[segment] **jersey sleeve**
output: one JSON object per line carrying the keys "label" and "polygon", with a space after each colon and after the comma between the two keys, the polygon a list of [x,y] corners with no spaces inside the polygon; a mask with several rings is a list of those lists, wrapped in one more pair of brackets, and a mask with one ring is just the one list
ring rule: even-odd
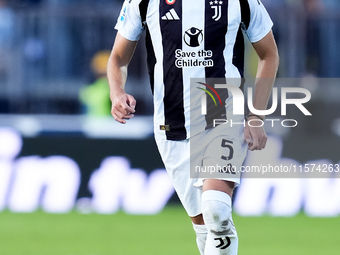
{"label": "jersey sleeve", "polygon": [[259,41],[269,33],[273,25],[273,23],[267,11],[263,5],[260,0],[248,0],[250,12],[250,20],[249,25],[246,31],[246,33],[251,43],[257,42]]}
{"label": "jersey sleeve", "polygon": [[115,28],[122,36],[131,41],[138,41],[141,35],[144,30],[144,28],[140,14],[139,7],[140,0],[125,0],[122,7],[120,14],[116,23]]}

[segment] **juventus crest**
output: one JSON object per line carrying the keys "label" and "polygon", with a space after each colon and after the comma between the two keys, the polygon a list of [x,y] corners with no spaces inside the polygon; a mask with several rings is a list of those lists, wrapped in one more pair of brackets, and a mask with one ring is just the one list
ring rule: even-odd
{"label": "juventus crest", "polygon": [[213,14],[212,19],[216,21],[220,20],[222,12],[222,7],[223,1],[221,0],[214,0],[209,2],[211,7],[214,11],[214,16]]}

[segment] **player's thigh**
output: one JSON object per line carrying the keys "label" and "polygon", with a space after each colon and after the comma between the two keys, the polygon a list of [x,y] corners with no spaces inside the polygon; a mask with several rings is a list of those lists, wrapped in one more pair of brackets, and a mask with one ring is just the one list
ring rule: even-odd
{"label": "player's thigh", "polygon": [[201,209],[200,205],[201,199],[201,189],[194,186],[197,180],[195,178],[191,178],[190,173],[190,143],[189,139],[181,141],[171,141],[167,140],[155,139],[164,164],[172,182],[178,196],[182,204],[187,212],[189,216],[194,217],[201,214]]}

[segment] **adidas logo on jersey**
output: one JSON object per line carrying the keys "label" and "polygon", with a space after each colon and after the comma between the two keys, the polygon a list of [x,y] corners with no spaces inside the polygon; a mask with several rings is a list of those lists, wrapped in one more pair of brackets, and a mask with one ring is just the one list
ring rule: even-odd
{"label": "adidas logo on jersey", "polygon": [[164,20],[180,20],[180,19],[174,8],[173,8],[169,11],[163,16],[162,17],[161,19]]}

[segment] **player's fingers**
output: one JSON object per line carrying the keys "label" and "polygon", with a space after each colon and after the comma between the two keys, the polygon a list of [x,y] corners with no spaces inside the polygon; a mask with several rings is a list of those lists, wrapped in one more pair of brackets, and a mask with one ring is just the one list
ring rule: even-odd
{"label": "player's fingers", "polygon": [[122,101],[120,102],[119,106],[118,106],[120,110],[123,114],[128,115],[132,113],[135,113],[135,109],[136,101],[133,96],[129,95],[126,95],[126,98]]}
{"label": "player's fingers", "polygon": [[115,102],[112,106],[112,111],[116,112],[116,114],[121,113],[119,114],[126,115],[127,115],[134,111],[126,102],[122,102],[119,101]]}
{"label": "player's fingers", "polygon": [[265,148],[267,140],[267,136],[264,134],[261,140],[260,144],[260,148],[263,149]]}
{"label": "player's fingers", "polygon": [[248,150],[253,151],[252,147],[253,145],[252,141],[251,143],[250,141],[248,144]]}
{"label": "player's fingers", "polygon": [[[127,102],[130,108],[134,110],[135,110],[136,105],[136,101],[134,97],[132,95],[128,95],[127,98]],[[130,111],[133,113],[136,111]]]}
{"label": "player's fingers", "polygon": [[264,149],[266,144],[267,138],[267,137],[265,134],[262,138],[262,135],[259,139],[258,137],[254,139],[252,144],[251,145],[250,147],[249,145],[249,150],[260,150]]}
{"label": "player's fingers", "polygon": [[127,119],[127,120],[132,118],[133,116],[134,118],[134,114],[127,114],[129,115],[125,115],[121,118],[123,119]]}
{"label": "player's fingers", "polygon": [[258,145],[257,150],[261,150],[265,148],[266,143],[267,139],[267,137],[265,133],[262,129],[259,129],[256,135],[258,143]]}
{"label": "player's fingers", "polygon": [[246,126],[244,130],[244,138],[248,145],[252,142],[252,140],[249,127],[250,126]]}
{"label": "player's fingers", "polygon": [[253,138],[253,141],[249,144],[248,149],[252,151],[257,150],[259,150],[260,146],[259,145],[259,141],[256,137],[254,140]]}
{"label": "player's fingers", "polygon": [[112,115],[116,121],[122,124],[125,124],[126,122],[123,118],[119,117],[115,112],[112,112]]}
{"label": "player's fingers", "polygon": [[[128,95],[121,97],[117,99],[112,102],[112,111],[116,112],[117,113],[119,112],[123,114],[124,115],[128,115],[135,112],[135,109],[129,105],[129,100],[130,100],[134,101],[132,99],[128,99]],[[132,95],[131,97],[133,98]]]}
{"label": "player's fingers", "polygon": [[115,119],[117,121],[123,124],[127,123],[126,122],[125,120],[128,120],[132,118],[133,116],[134,118],[134,114],[130,113],[126,114],[121,113],[121,112],[114,109],[112,111],[112,115]]}
{"label": "player's fingers", "polygon": [[266,134],[263,128],[261,127],[255,127],[247,126],[245,129],[245,139],[250,136],[251,138],[251,143],[248,142],[249,151],[250,150],[260,150],[264,149],[266,144],[267,138]]}
{"label": "player's fingers", "polygon": [[258,148],[258,140],[255,134],[255,138],[254,135],[252,133],[252,129],[251,127],[247,125],[244,130],[244,136],[246,143],[247,141],[248,146],[248,150],[254,151],[255,150]]}
{"label": "player's fingers", "polygon": [[122,106],[122,113],[125,113],[123,114],[128,115],[132,113],[135,113],[135,109],[130,106],[127,104],[126,104]]}

